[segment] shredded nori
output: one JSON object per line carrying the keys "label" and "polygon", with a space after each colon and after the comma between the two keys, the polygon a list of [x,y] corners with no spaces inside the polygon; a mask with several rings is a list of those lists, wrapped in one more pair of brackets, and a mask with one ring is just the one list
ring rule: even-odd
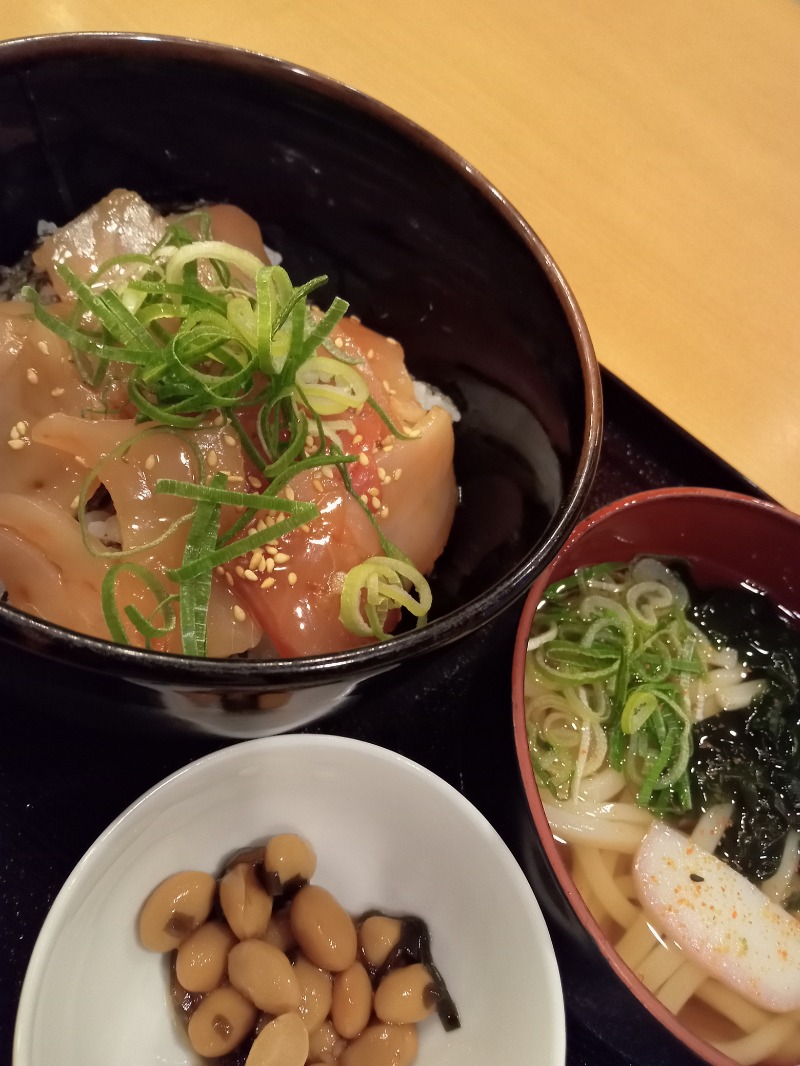
{"label": "shredded nori", "polygon": [[707,632],[738,651],[740,660],[749,666],[753,678],[767,679],[768,689],[746,709],[725,712],[694,725],[693,791],[702,810],[716,803],[733,802],[733,819],[717,850],[717,855],[753,882],[767,880],[777,869],[788,831],[800,828],[800,637],[765,596],[745,588],[719,589],[706,596],[692,595],[694,620]]}

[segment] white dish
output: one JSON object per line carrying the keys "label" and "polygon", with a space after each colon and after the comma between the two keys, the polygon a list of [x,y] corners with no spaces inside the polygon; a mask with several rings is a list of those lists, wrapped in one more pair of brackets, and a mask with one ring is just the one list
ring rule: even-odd
{"label": "white dish", "polygon": [[315,882],[329,889],[352,914],[374,907],[421,916],[430,926],[434,957],[458,1006],[462,1028],[446,1034],[435,1015],[421,1024],[418,1066],[483,1066],[492,1061],[508,1066],[562,1066],[565,1056],[565,1021],[559,976],[547,928],[528,882],[497,832],[461,794],[424,768],[392,752],[358,741],[331,736],[287,736],[250,741],[217,752],[178,771],[140,798],[107,829],[84,856],[57,897],[38,938],[22,990],[14,1041],[13,1066],[188,1066],[197,1062],[171,1012],[164,961],[139,946],[136,930],[137,913],[150,890],[168,874],[187,867],[214,871],[235,847],[260,842],[275,832],[292,830],[307,836],[319,854]]}

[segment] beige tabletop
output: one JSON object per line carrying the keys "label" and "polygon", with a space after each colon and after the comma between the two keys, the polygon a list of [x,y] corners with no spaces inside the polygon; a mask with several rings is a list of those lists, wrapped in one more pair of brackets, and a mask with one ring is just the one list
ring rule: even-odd
{"label": "beige tabletop", "polygon": [[0,18],[0,36],[12,37],[60,31],[119,30],[191,36],[249,48],[319,70],[374,95],[437,134],[487,176],[523,214],[546,244],[577,295],[601,362],[780,502],[800,512],[800,3],[795,0],[471,0],[86,0],[5,0]]}

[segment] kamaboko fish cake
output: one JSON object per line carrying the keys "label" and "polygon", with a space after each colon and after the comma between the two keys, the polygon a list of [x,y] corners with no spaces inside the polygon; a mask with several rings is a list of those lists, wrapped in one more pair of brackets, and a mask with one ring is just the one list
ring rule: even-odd
{"label": "kamaboko fish cake", "polygon": [[349,306],[337,296],[327,308],[313,302],[325,276],[297,282],[266,252],[257,222],[233,205],[213,205],[166,217],[132,191],[118,190],[48,237],[34,251],[32,282],[0,307],[0,415],[8,432],[6,458],[0,466],[0,580],[10,604],[32,615],[101,639],[194,656],[225,657],[247,653],[286,657],[329,653],[388,638],[405,612],[422,625],[432,605],[428,576],[446,544],[457,504],[452,416],[442,406],[420,404],[400,344],[346,315]]}

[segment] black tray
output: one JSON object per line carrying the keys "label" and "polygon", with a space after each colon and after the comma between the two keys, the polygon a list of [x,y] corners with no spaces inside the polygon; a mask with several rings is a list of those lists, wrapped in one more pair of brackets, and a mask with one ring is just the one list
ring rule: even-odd
{"label": "black tray", "polygon": [[[26,721],[25,707],[9,706],[1,699],[4,729],[0,765],[0,1061],[10,1063],[14,1019],[23,977],[39,930],[52,901],[75,864],[97,836],[132,801],[167,774],[224,743],[212,738],[133,738],[80,732],[53,715],[47,731]],[[435,659],[394,672],[389,689],[377,678],[357,712],[344,710],[307,731],[352,736],[386,746],[424,764],[462,791],[492,822],[519,858],[525,845],[517,830],[523,797],[516,767],[511,726],[510,663],[520,605],[493,624]],[[586,512],[634,491],[671,485],[702,485],[765,496],[757,489],[610,375],[604,372],[606,420],[603,456]],[[579,1006],[570,995],[571,956],[553,929],[567,1005],[567,1066],[652,1066],[653,1055],[635,1062],[613,1049],[621,1025],[647,1024],[648,1019],[628,1014],[618,1020],[613,1012],[601,1036],[582,1025]],[[694,1066],[699,1060],[684,1052],[667,1051],[662,1032],[654,1031],[655,1039],[673,1066]]]}

